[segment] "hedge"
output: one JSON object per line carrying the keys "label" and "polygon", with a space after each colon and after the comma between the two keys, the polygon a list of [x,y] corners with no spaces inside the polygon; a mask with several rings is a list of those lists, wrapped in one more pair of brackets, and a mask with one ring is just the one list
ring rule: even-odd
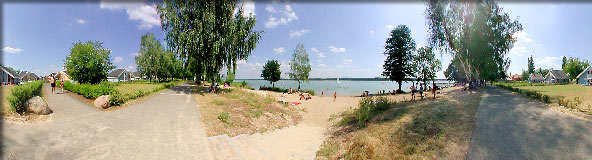
{"label": "hedge", "polygon": [[[289,89],[284,89],[276,87],[261,87],[260,90],[262,90],[278,92],[286,93],[289,92]],[[313,90],[301,90],[301,92],[306,93],[308,93],[312,95],[313,96],[315,95],[315,91]],[[292,91],[295,92],[295,90]]]}
{"label": "hedge", "polygon": [[43,81],[38,80],[38,81],[31,82],[20,85],[15,86],[11,88],[11,94],[7,96],[8,101],[10,102],[11,106],[16,112],[20,113],[24,113],[24,111],[26,111],[24,104],[30,99],[35,96],[40,96],[42,89],[42,87]]}
{"label": "hedge", "polygon": [[550,101],[550,97],[537,91],[534,91],[525,89],[515,88],[515,86],[523,86],[521,85],[512,85],[513,84],[509,83],[511,85],[501,83],[496,83],[494,85],[499,86],[497,87],[503,88],[510,91],[518,93],[522,95],[536,99],[541,101],[545,103],[549,103]]}
{"label": "hedge", "polygon": [[64,84],[64,89],[76,93],[85,97],[86,98],[95,99],[103,95],[109,95],[115,92],[115,84],[105,81],[102,82],[98,84],[91,84],[87,83],[83,84],[77,84],[66,81]]}
{"label": "hedge", "polygon": [[134,93],[127,93],[127,94],[116,91],[112,92],[110,99],[110,106],[117,106],[121,105],[130,100],[136,99],[138,98],[149,94],[155,92],[172,87],[178,84],[182,83],[182,81],[173,81],[171,82],[165,83],[163,84],[159,87],[155,88],[152,90],[140,90]]}

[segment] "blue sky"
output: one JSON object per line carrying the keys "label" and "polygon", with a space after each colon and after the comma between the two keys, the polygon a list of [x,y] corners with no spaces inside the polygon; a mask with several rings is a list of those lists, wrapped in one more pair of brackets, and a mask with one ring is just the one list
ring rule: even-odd
{"label": "blue sky", "polygon": [[[270,59],[281,61],[283,74],[290,70],[288,64],[297,43],[303,43],[309,53],[312,66],[311,77],[378,77],[382,71],[384,44],[390,29],[402,23],[410,27],[412,35],[418,45],[426,45],[427,28],[425,24],[425,3],[291,3],[258,1],[245,4],[246,11],[256,15],[257,21],[256,29],[265,31],[257,47],[247,61],[238,62],[237,78],[259,78],[263,64]],[[27,70],[42,75],[60,71],[73,43],[90,40],[103,42],[103,47],[110,48],[114,64],[119,68],[135,70],[134,57],[139,50],[140,36],[151,31],[164,43],[164,34],[161,29],[157,14],[152,4],[139,2],[125,3],[91,2],[93,3],[4,3],[3,24],[3,52],[4,64],[20,70]],[[534,4],[510,3],[499,3],[513,19],[517,18],[522,23],[524,31],[517,34],[518,42],[509,54],[512,61],[510,68],[511,73],[519,73],[526,67],[527,57],[533,55],[536,67],[549,68],[560,68],[561,56],[572,56],[592,60],[592,46],[588,38],[592,31],[588,29],[592,22],[592,3],[538,3]],[[437,55],[443,62],[444,69],[451,59],[449,55]],[[437,77],[444,78],[440,71]]]}

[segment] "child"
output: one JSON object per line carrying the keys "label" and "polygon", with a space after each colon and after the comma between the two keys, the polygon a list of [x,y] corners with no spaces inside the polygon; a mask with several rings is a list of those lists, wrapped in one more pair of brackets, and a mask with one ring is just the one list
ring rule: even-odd
{"label": "child", "polygon": [[61,88],[63,94],[64,92],[64,82],[62,80],[60,84]]}
{"label": "child", "polygon": [[337,101],[336,100],[336,95],[337,95],[335,91],[334,93],[334,101],[333,102]]}

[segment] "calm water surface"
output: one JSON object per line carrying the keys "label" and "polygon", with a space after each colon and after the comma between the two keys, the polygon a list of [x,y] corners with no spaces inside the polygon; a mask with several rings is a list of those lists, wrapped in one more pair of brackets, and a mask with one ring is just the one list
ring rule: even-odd
{"label": "calm water surface", "polygon": [[[316,96],[320,96],[323,91],[325,96],[332,95],[336,91],[338,96],[357,96],[361,95],[363,91],[368,91],[371,93],[376,93],[379,91],[385,90],[386,92],[391,91],[398,88],[398,84],[396,82],[388,81],[360,81],[340,80],[338,84],[336,80],[311,80],[307,83],[305,82],[301,83],[301,88],[304,89],[311,90],[309,89],[315,90]],[[298,82],[294,80],[281,80],[275,83],[275,87],[284,88],[288,88],[292,87],[294,89],[298,89]],[[254,88],[257,89],[261,86],[271,86],[270,82],[265,80],[243,80],[248,83]],[[407,92],[412,84],[411,82],[403,82],[402,86],[402,90]],[[440,86],[440,83],[451,83],[443,80],[439,80],[435,82]],[[242,80],[238,79],[234,82],[242,82]],[[428,83],[429,86],[432,83]]]}

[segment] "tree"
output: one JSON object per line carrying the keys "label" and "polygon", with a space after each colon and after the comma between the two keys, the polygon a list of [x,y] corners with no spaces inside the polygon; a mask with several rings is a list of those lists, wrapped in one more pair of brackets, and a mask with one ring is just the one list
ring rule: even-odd
{"label": "tree", "polygon": [[454,81],[455,81],[458,83],[467,83],[465,77],[464,72],[461,72],[462,69],[459,69],[455,66],[457,66],[454,60],[448,65],[448,66],[444,73],[445,77],[446,75],[447,80]]}
{"label": "tree", "polygon": [[571,81],[577,78],[577,76],[589,66],[590,66],[590,62],[587,60],[581,60],[578,58],[569,57],[565,65],[564,70],[568,75]]}
{"label": "tree", "polygon": [[528,70],[527,70],[529,74],[532,73],[536,72],[535,71],[534,61],[532,55],[528,58]]}
{"label": "tree", "polygon": [[469,1],[447,0],[443,1],[429,0],[426,12],[426,16],[429,29],[429,33],[428,37],[430,45],[441,51],[449,53],[458,60],[459,64],[463,69],[458,71],[464,72],[467,81],[472,82],[481,82],[481,80],[488,80],[492,81],[506,77],[507,68],[512,61],[506,56],[516,40],[513,34],[523,29],[521,25],[518,21],[512,21],[507,13],[503,13],[501,8],[494,2],[490,0],[480,1]]}
{"label": "tree", "polygon": [[[194,76],[194,80],[199,83],[205,78],[216,82],[220,71],[225,65],[230,72],[236,70],[236,62],[242,60],[246,60],[256,46],[263,31],[253,31],[256,21],[254,15],[245,16],[241,5],[235,13],[237,1],[218,1],[214,0],[194,1],[179,1],[165,0],[161,5],[157,5],[159,15],[161,20],[162,28],[166,35],[167,44],[173,51],[184,63],[185,68]],[[211,91],[215,93],[215,88]]]}
{"label": "tree", "polygon": [[565,56],[563,56],[562,61],[562,70],[565,70],[565,68],[567,61],[567,57]]}
{"label": "tree", "polygon": [[110,54],[110,50],[102,47],[102,42],[94,42],[88,41],[84,43],[81,42],[74,43],[72,48],[70,49],[70,53],[64,61],[64,63],[67,73],[75,80],[81,83],[88,83],[95,84],[100,82],[106,78],[109,71],[115,68],[111,61]]}
{"label": "tree", "polygon": [[21,71],[19,70],[17,70],[11,67],[6,67],[7,69],[17,74],[20,74]]}
{"label": "tree", "polygon": [[172,51],[165,51],[162,45],[155,37],[153,33],[146,33],[141,37],[140,50],[135,58],[137,69],[141,74],[147,76],[150,82],[155,78],[159,80],[159,81],[168,79],[169,78],[178,78],[182,77],[182,63],[176,56]]}
{"label": "tree", "polygon": [[386,39],[385,49],[384,53],[387,57],[383,65],[383,71],[382,75],[388,78],[392,81],[396,81],[398,84],[398,88],[397,93],[401,92],[402,81],[407,81],[409,77],[414,77],[413,64],[413,53],[414,53],[416,44],[410,34],[410,30],[407,26],[403,25],[399,25],[394,29],[390,33],[390,37]]}
{"label": "tree", "polygon": [[528,70],[522,70],[522,72],[521,76],[522,80],[527,80],[531,73],[528,72]]}
{"label": "tree", "polygon": [[544,69],[540,68],[536,70],[535,73],[536,74],[540,74],[544,76],[551,70],[547,69]]}
{"label": "tree", "polygon": [[[435,84],[436,73],[440,71],[441,69],[441,63],[439,59],[436,59],[435,55],[433,52],[431,47],[422,47],[418,49],[417,56],[415,56],[414,60],[414,64],[416,64],[418,69],[417,74],[418,79],[422,81],[423,81],[424,87],[426,89],[427,89],[427,85],[426,81],[431,81],[433,85],[434,84]],[[435,95],[434,93],[434,97],[435,99]]]}
{"label": "tree", "polygon": [[288,73],[289,77],[298,81],[298,88],[300,88],[301,82],[305,81],[308,82],[309,74],[311,70],[311,66],[309,62],[309,58],[305,48],[304,48],[303,44],[298,44],[295,49],[293,55],[292,54],[293,57],[290,63],[290,67],[291,71],[292,72]]}
{"label": "tree", "polygon": [[266,80],[270,81],[271,85],[272,83],[272,88],[275,88],[274,83],[280,80],[281,78],[280,64],[279,64],[277,60],[270,60],[264,65],[261,76],[262,77]]}

